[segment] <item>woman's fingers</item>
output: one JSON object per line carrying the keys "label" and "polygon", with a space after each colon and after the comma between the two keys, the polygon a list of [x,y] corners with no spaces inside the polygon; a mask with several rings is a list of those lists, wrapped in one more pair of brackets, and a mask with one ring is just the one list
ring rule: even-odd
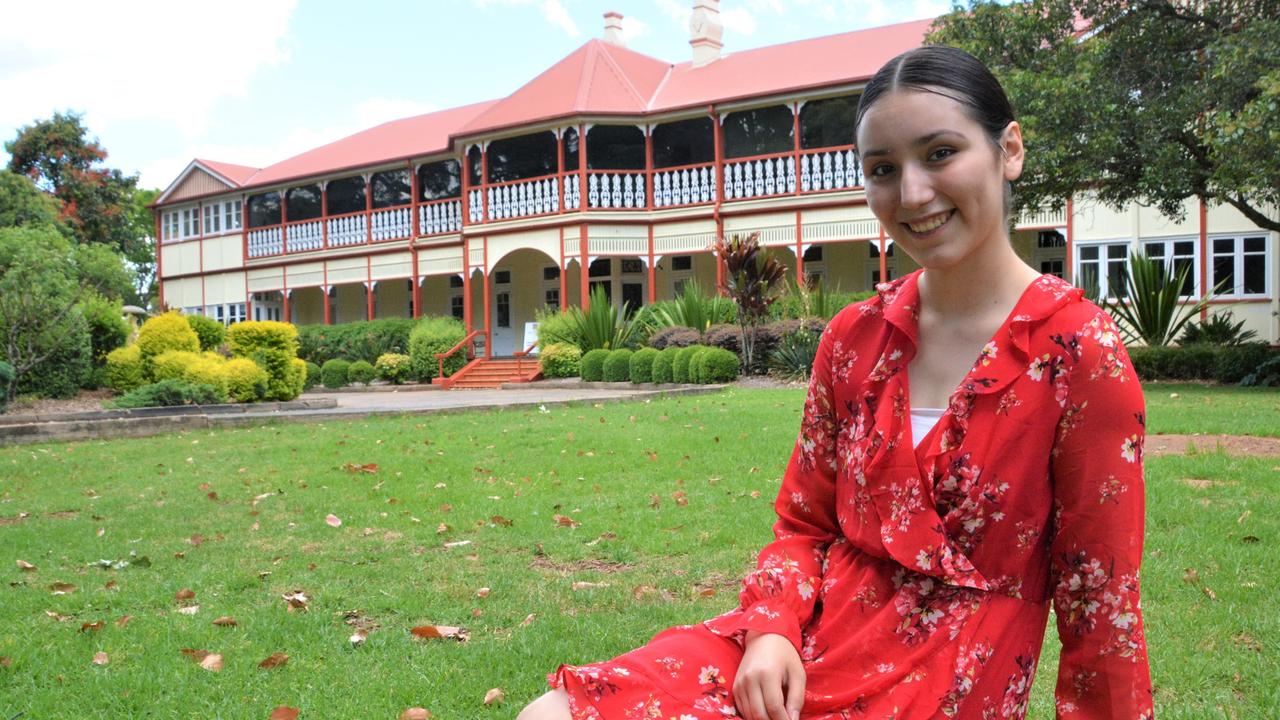
{"label": "woman's fingers", "polygon": [[783,694],[782,677],[770,677],[762,682],[761,690],[766,720],[789,720]]}
{"label": "woman's fingers", "polygon": [[763,694],[758,683],[748,680],[745,684],[743,701],[739,701],[739,710],[744,712],[747,720],[769,720],[764,709]]}
{"label": "woman's fingers", "polygon": [[787,672],[786,707],[788,720],[798,720],[803,705],[806,682],[806,674],[801,663],[788,665]]}

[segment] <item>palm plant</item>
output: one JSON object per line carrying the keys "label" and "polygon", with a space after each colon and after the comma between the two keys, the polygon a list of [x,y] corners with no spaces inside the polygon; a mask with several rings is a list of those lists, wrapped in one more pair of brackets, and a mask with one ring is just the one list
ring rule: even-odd
{"label": "palm plant", "polygon": [[738,321],[742,334],[741,348],[744,369],[753,367],[755,341],[759,325],[766,316],[770,307],[778,298],[787,269],[759,245],[759,233],[753,233],[745,238],[736,234],[727,240],[720,238],[715,243],[716,255],[724,262],[726,290],[738,306]]}
{"label": "palm plant", "polygon": [[732,300],[719,296],[707,295],[694,279],[685,284],[680,295],[672,300],[659,302],[645,307],[637,315],[636,322],[645,326],[650,333],[666,327],[683,326],[702,332],[712,325],[733,322],[735,314],[735,305]]}
{"label": "palm plant", "polygon": [[1191,267],[1186,266],[1175,272],[1163,263],[1148,257],[1143,252],[1131,252],[1128,264],[1124,271],[1125,297],[1103,300],[1104,308],[1117,320],[1126,343],[1141,342],[1154,348],[1169,345],[1187,323],[1206,307],[1212,296],[1212,292],[1205,294],[1198,302],[1188,303],[1180,297]]}
{"label": "palm plant", "polygon": [[629,305],[625,300],[619,308],[612,305],[602,289],[598,287],[591,291],[588,310],[572,307],[568,311],[570,325],[574,326],[580,341],[583,352],[598,348],[609,349],[618,349],[629,345],[639,325],[627,320]]}
{"label": "palm plant", "polygon": [[1189,323],[1178,340],[1179,345],[1205,344],[1227,346],[1240,345],[1256,339],[1256,331],[1244,329],[1245,320],[1235,321],[1231,310],[1213,315],[1199,323]]}

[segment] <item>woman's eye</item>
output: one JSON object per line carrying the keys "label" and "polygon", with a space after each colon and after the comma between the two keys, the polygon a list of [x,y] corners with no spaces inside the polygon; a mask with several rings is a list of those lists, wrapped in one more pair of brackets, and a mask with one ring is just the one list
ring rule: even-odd
{"label": "woman's eye", "polygon": [[885,164],[879,164],[872,168],[869,174],[873,177],[882,177],[892,172],[893,168],[891,165]]}
{"label": "woman's eye", "polygon": [[929,160],[941,160],[953,155],[956,151],[952,148],[944,147],[942,148],[938,148],[931,152],[929,156]]}

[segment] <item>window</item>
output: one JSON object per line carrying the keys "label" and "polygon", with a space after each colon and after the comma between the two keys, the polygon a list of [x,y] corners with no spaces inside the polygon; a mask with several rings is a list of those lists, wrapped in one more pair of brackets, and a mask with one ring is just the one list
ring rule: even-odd
{"label": "window", "polygon": [[401,169],[374,173],[371,180],[372,206],[375,209],[394,207],[410,204],[412,198],[410,172],[406,169]]}
{"label": "window", "polygon": [[430,201],[460,197],[461,191],[460,163],[454,159],[440,162],[424,164],[418,168],[418,180],[420,197],[420,201]]}
{"label": "window", "polygon": [[1040,231],[1037,236],[1037,249],[1066,248],[1066,243],[1065,238],[1063,234],[1055,230],[1049,230],[1045,231]]}
{"label": "window", "polygon": [[203,206],[203,226],[206,235],[207,234],[220,232],[220,225],[221,217],[216,204],[207,204]]}
{"label": "window", "polygon": [[622,258],[620,261],[620,272],[624,274],[638,274],[644,272],[644,266],[641,260],[634,258]]}
{"label": "window", "polygon": [[672,257],[672,271],[692,271],[692,255],[681,255]]}
{"label": "window", "polygon": [[450,306],[452,316],[460,320],[464,319],[464,298],[460,295],[455,295],[450,298]]}
{"label": "window", "polygon": [[543,268],[543,280],[546,281],[558,280],[560,275],[560,267],[552,265],[554,266],[547,266]]}
{"label": "window", "polygon": [[820,148],[850,145],[854,143],[853,130],[858,100],[858,96],[846,96],[807,102],[802,106],[800,111],[801,145],[802,149]]}
{"label": "window", "polygon": [[1125,297],[1126,291],[1124,275],[1130,243],[1126,241],[1082,245],[1078,245],[1076,278],[1078,286],[1084,288],[1088,292],[1097,292],[1099,297],[1110,298]]}
{"label": "window", "polygon": [[611,268],[611,260],[607,258],[599,258],[590,263],[588,277],[610,277],[612,273]]}
{"label": "window", "polygon": [[596,125],[590,129],[587,136],[587,160],[589,169],[643,169],[645,165],[645,140],[643,131],[635,126]]}
{"label": "window", "polygon": [[363,176],[353,176],[332,181],[328,183],[325,189],[328,214],[331,216],[357,212],[362,212],[366,209],[365,190],[365,182]]}
{"label": "window", "polygon": [[1219,293],[1230,296],[1266,295],[1270,293],[1268,273],[1270,250],[1267,236],[1251,236],[1210,238],[1210,247],[1212,266],[1212,281],[1215,287],[1220,287]]}
{"label": "window", "polygon": [[280,224],[281,220],[280,194],[276,192],[271,192],[249,197],[248,201],[249,223],[249,228],[255,228],[276,225]]}
{"label": "window", "polygon": [[496,294],[496,318],[495,322],[497,327],[509,328],[511,320],[510,305],[510,292],[500,292]]}
{"label": "window", "polygon": [[812,245],[803,252],[803,259],[805,263],[821,263],[823,260],[823,247],[820,245]]}
{"label": "window", "polygon": [[662,168],[714,162],[714,140],[712,120],[708,117],[704,117],[658,125],[653,131],[653,160],[655,168]]}
{"label": "window", "polygon": [[189,208],[182,211],[183,226],[182,237],[186,238],[195,236],[198,232],[198,219],[194,208]]}
{"label": "window", "polygon": [[315,219],[321,217],[321,189],[318,183],[289,189],[286,194],[286,207],[287,219],[291,222]]}
{"label": "window", "polygon": [[1157,263],[1163,272],[1168,272],[1169,263],[1173,262],[1171,276],[1176,278],[1184,269],[1187,274],[1179,294],[1184,297],[1194,297],[1198,295],[1199,262],[1196,256],[1196,241],[1192,239],[1171,239],[1165,240],[1143,241],[1143,249],[1146,255]]}
{"label": "window", "polygon": [[[791,109],[782,105],[730,113],[723,122],[723,134],[726,158],[735,158],[790,151],[794,145],[794,121]],[[591,154],[590,147],[587,155],[590,160]]]}
{"label": "window", "polygon": [[558,288],[556,289],[548,289],[544,291],[544,301],[545,305],[553,309],[559,308],[560,302],[560,296]]}
{"label": "window", "polygon": [[511,284],[511,272],[508,270],[502,270],[500,271],[495,271],[493,278],[495,284]]}
{"label": "window", "polygon": [[640,283],[622,283],[622,297],[623,303],[628,307],[628,314],[632,314],[643,306],[643,285]]}
{"label": "window", "polygon": [[449,287],[452,289],[459,289],[464,287],[464,280],[462,276],[457,275],[453,275],[449,277]]}
{"label": "window", "polygon": [[1049,260],[1043,260],[1039,263],[1039,267],[1041,274],[1050,275],[1060,278],[1064,278],[1064,259],[1051,259]]}
{"label": "window", "polygon": [[500,183],[548,175],[557,172],[557,159],[554,133],[547,131],[494,141],[489,144],[487,152],[487,163],[488,179],[490,183]]}

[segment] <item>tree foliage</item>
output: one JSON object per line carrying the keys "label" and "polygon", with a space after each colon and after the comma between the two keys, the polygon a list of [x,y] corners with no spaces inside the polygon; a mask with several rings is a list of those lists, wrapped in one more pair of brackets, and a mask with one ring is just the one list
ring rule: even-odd
{"label": "tree foliage", "polygon": [[1019,113],[1029,152],[1016,197],[1018,208],[1060,207],[1074,192],[1087,187],[1104,203],[1117,208],[1135,201],[1153,206],[1169,217],[1181,219],[1188,198],[1231,205],[1260,227],[1280,232],[1280,111],[1280,0],[1225,0],[1221,2],[1182,2],[1175,0],[1030,0],[1005,6],[989,0],[973,0],[937,21],[927,41],[961,47],[986,62],[1004,85]]}

